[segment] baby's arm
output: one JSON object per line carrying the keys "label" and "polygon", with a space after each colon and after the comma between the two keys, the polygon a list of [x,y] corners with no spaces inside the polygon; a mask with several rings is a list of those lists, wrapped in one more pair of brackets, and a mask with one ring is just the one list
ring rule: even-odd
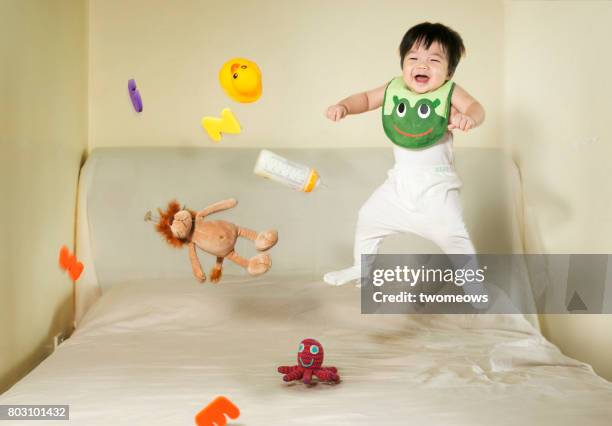
{"label": "baby's arm", "polygon": [[480,103],[461,87],[459,85],[455,85],[451,101],[452,109],[448,129],[451,130],[457,128],[461,130],[466,131],[478,126],[484,121],[485,115],[484,109]]}
{"label": "baby's arm", "polygon": [[329,107],[325,112],[326,117],[333,121],[338,121],[349,114],[358,114],[376,109],[382,106],[385,91],[387,84],[386,84],[377,88],[350,96]]}

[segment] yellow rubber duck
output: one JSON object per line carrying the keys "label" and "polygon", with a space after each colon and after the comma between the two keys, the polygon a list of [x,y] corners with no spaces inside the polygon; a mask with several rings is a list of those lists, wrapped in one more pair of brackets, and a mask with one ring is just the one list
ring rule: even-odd
{"label": "yellow rubber duck", "polygon": [[260,98],[262,91],[262,79],[261,72],[256,63],[244,58],[233,58],[225,63],[219,72],[219,80],[222,87],[228,96],[237,102],[246,103],[255,102]]}

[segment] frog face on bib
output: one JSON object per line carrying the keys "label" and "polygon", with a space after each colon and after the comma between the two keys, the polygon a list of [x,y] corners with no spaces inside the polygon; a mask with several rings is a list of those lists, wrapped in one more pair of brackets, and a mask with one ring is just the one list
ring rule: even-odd
{"label": "frog face on bib", "polygon": [[425,98],[419,99],[414,105],[410,105],[409,101],[405,98],[399,98],[393,95],[393,101],[394,107],[390,114],[383,116],[383,127],[387,136],[391,139],[393,143],[406,148],[421,148],[431,145],[440,139],[446,132],[448,123],[448,119],[442,116],[437,115],[435,110],[441,104],[439,99],[432,100]]}

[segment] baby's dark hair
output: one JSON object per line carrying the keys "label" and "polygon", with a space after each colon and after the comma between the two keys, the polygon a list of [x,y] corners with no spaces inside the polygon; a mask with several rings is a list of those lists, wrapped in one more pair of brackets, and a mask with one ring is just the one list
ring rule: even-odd
{"label": "baby's dark hair", "polygon": [[441,45],[447,57],[448,63],[448,73],[449,77],[453,75],[461,58],[465,53],[465,49],[462,38],[457,32],[442,24],[436,23],[425,22],[414,26],[405,33],[399,47],[400,53],[400,66],[403,67],[404,58],[413,46],[423,44],[425,48],[429,48],[433,42],[437,42]]}

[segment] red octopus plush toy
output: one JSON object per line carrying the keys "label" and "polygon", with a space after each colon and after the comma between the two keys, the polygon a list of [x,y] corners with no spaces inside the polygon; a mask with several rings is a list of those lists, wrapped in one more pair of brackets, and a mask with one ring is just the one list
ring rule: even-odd
{"label": "red octopus plush toy", "polygon": [[278,372],[284,374],[283,379],[286,382],[302,379],[303,383],[310,384],[313,375],[323,382],[339,382],[340,377],[337,373],[337,368],[332,366],[326,367],[322,367],[324,355],[323,347],[317,340],[308,338],[303,340],[300,344],[297,356],[298,365],[290,366],[282,366],[278,367]]}

